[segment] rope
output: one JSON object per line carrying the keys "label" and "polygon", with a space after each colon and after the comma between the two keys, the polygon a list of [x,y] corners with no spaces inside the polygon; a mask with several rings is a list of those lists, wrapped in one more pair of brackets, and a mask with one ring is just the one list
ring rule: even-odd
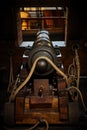
{"label": "rope", "polygon": [[9,100],[10,103],[13,99],[14,101],[14,99],[17,94],[24,86],[30,79],[35,69],[36,65],[38,61],[38,60],[43,59],[45,59],[47,62],[48,60],[48,62],[57,72],[58,73],[63,76],[66,80],[67,85],[68,83],[67,76],[53,63],[50,59],[44,56],[40,56],[42,57],[38,57],[34,62],[30,71],[30,72],[27,77],[22,83],[15,91],[16,92],[12,92],[10,97]]}
{"label": "rope", "polygon": [[69,65],[68,70],[68,75],[76,75],[75,64],[75,60],[73,58],[73,63]]}
{"label": "rope", "polygon": [[12,57],[10,55],[10,71],[9,82],[7,90],[7,92],[9,92],[14,82],[13,73],[13,68],[12,61]]}
{"label": "rope", "polygon": [[13,86],[13,88],[11,92],[12,93],[14,93],[15,89],[16,91],[18,80],[19,82],[19,75],[18,75],[15,82]]}
{"label": "rope", "polygon": [[79,93],[82,103],[83,106],[85,111],[87,111],[87,107],[85,105],[81,91],[76,87],[73,86],[66,89],[70,91],[71,90],[75,90]]}
{"label": "rope", "polygon": [[[75,86],[77,87],[75,88],[79,88],[79,84],[80,74],[80,66],[78,53],[76,48],[75,50],[75,57],[73,59],[73,63],[69,65],[68,70],[68,77],[69,75],[68,82],[68,87]],[[70,94],[72,97],[73,99],[74,95],[71,94],[74,94],[70,92]],[[78,95],[76,97],[78,100]],[[74,86],[73,84],[74,82]]]}
{"label": "rope", "polygon": [[[72,76],[73,78],[76,82],[76,87],[79,88],[79,84],[80,74],[80,66],[78,54],[76,49],[75,51],[75,58],[73,59],[73,63],[69,65],[68,70],[69,79],[73,80],[72,79]],[[76,71],[76,69],[77,69],[77,70]]]}
{"label": "rope", "polygon": [[32,130],[36,128],[40,123],[40,121],[38,121],[35,125],[28,129],[24,129],[27,130]]}
{"label": "rope", "polygon": [[77,87],[79,87],[79,81],[80,77],[79,79],[80,75],[80,68],[79,57],[76,49],[75,52],[76,58],[75,56],[76,61],[77,71]]}
{"label": "rope", "polygon": [[[31,127],[26,129],[23,129],[24,130],[36,130],[36,126],[37,128],[39,124],[44,123],[45,123],[46,127],[45,130],[48,130],[49,129],[49,125],[47,121],[48,120],[42,119],[38,121]],[[8,130],[12,130],[12,128],[8,128],[4,126],[4,128]],[[17,130],[17,129],[16,128],[16,130]],[[22,129],[21,129],[21,130],[22,130]]]}
{"label": "rope", "polygon": [[35,124],[35,125],[28,129],[24,129],[27,130],[32,130],[36,128],[40,123],[45,123],[46,127],[45,130],[48,130],[49,126],[48,122],[46,121],[48,120],[42,119]]}

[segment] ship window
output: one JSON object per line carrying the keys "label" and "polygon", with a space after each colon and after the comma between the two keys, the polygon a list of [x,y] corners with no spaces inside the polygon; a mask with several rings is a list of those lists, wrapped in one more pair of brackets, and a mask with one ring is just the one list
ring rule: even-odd
{"label": "ship window", "polygon": [[[21,34],[22,36],[22,41],[19,39],[19,42],[22,42],[18,44],[20,45],[19,46],[21,47],[32,46],[34,41],[36,32],[41,29],[45,29],[45,30],[49,31],[50,35],[50,38],[54,46],[59,46],[64,47],[66,46],[67,38],[67,21],[68,13],[68,9],[64,7],[20,7],[20,9],[19,13],[21,26],[21,31],[19,31],[20,37],[18,38],[21,38]],[[20,27],[20,24],[18,24],[19,25]]]}

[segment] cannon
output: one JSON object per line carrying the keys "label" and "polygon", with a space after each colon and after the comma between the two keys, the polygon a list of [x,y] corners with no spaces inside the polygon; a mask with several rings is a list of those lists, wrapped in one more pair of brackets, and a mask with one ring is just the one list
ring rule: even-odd
{"label": "cannon", "polygon": [[[35,124],[39,119],[39,121],[44,120],[48,122],[48,124],[52,124],[55,125],[60,124],[75,123],[78,121],[80,114],[77,100],[73,101],[74,100],[70,100],[70,96],[71,96],[67,88],[71,86],[72,86],[73,81],[77,81],[76,80],[68,78],[68,75],[65,73],[62,61],[58,56],[60,53],[60,49],[58,48],[55,49],[51,41],[49,32],[46,30],[39,30],[36,34],[36,38],[31,48],[30,47],[25,49],[23,56],[23,62],[21,66],[21,68],[14,85],[10,93],[9,100],[9,102],[5,104],[5,122],[10,124],[11,121],[13,125],[14,124]],[[7,121],[7,118],[9,118],[9,121]],[[70,79],[71,83],[68,79]],[[10,111],[10,112],[7,111],[11,110]]]}

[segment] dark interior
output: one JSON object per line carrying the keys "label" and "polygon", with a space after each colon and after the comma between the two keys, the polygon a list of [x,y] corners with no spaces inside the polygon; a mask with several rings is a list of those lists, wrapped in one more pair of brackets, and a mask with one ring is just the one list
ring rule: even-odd
{"label": "dark interior", "polygon": [[[25,130],[26,129],[28,130],[32,125],[33,124],[25,125],[23,124],[12,126],[13,127],[5,126],[3,119],[4,113],[3,111],[5,102],[8,100],[9,95],[7,92],[7,90],[9,82],[10,68],[11,70],[10,61],[10,57],[12,57],[13,73],[14,80],[16,80],[17,76],[21,69],[21,64],[26,61],[23,61],[23,57],[24,51],[27,55],[27,48],[30,50],[29,46],[25,47],[20,47],[21,43],[24,41],[35,41],[36,33],[38,29],[41,29],[41,26],[38,25],[37,30],[32,29],[30,30],[21,30],[21,26],[20,25],[22,20],[19,15],[20,11],[20,8],[24,9],[24,7],[34,7],[38,8],[43,7],[62,7],[65,9],[67,6],[68,10],[68,16],[66,20],[67,20],[67,30],[64,30],[63,25],[64,24],[66,24],[60,21],[62,28],[59,30],[56,29],[57,23],[55,19],[55,27],[50,29],[51,28],[48,28],[49,34],[50,32],[50,37],[52,41],[56,41],[65,40],[65,45],[66,46],[57,48],[57,46],[56,45],[54,50],[59,49],[63,57],[58,59],[60,64],[62,58],[62,64],[63,64],[65,73],[67,73],[68,68],[71,63],[72,63],[74,54],[74,48],[78,48],[78,54],[80,65],[80,70],[79,87],[82,93],[85,105],[87,106],[87,12],[86,1],[76,0],[25,0],[5,0],[1,2],[0,7],[0,58],[0,123],[0,129],[3,130],[16,130],[21,129]],[[68,129],[74,130],[79,129],[86,129],[87,127],[87,110],[86,113],[81,116],[78,123],[74,124],[63,124],[65,123],[59,124],[53,124],[49,125],[49,130],[57,130],[57,129],[61,130],[65,129],[70,130]],[[40,124],[39,128],[34,129],[36,130],[43,130],[43,124],[44,123]],[[33,17],[31,21],[34,21]],[[50,75],[50,79],[51,77],[53,75]]]}

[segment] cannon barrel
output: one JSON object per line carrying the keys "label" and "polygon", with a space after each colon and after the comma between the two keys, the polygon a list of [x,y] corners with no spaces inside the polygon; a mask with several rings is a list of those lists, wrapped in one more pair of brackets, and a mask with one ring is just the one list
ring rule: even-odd
{"label": "cannon barrel", "polygon": [[[44,56],[48,58],[52,61],[57,65],[57,59],[56,55],[55,50],[49,37],[49,32],[45,30],[41,30],[37,32],[36,36],[36,40],[35,40],[33,45],[30,51],[28,61],[28,65],[30,69],[32,66],[32,65],[37,58],[41,56]],[[37,63],[35,71],[35,74],[40,75],[47,75],[53,72],[53,69],[49,63],[44,59],[40,59]]]}

